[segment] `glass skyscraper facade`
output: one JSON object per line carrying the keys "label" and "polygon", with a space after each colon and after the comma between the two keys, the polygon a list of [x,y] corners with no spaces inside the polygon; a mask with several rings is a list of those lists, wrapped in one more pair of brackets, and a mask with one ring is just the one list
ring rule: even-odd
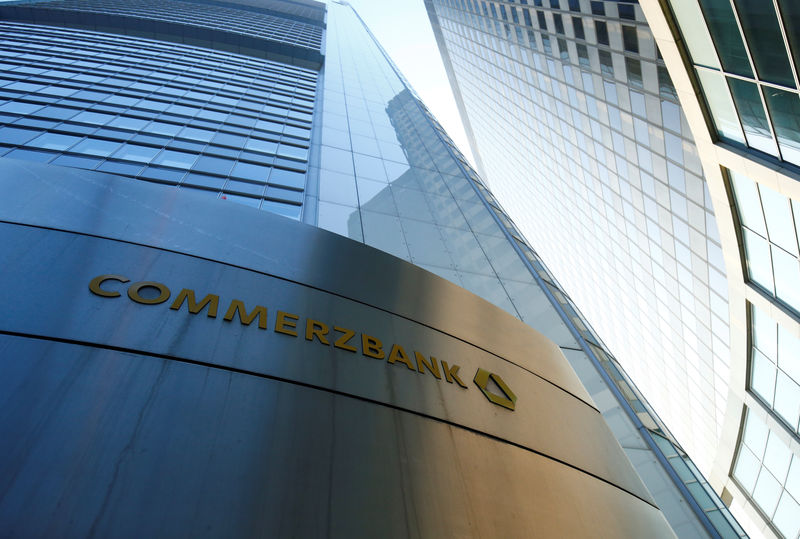
{"label": "glass skyscraper facade", "polygon": [[722,2],[673,0],[663,5],[645,4],[647,18],[657,31],[659,42],[699,148],[718,216],[718,223],[729,276],[731,335],[731,361],[734,373],[727,423],[711,480],[726,489],[743,521],[767,535],[797,537],[800,531],[800,440],[797,429],[800,416],[800,385],[798,345],[800,334],[798,291],[800,279],[797,240],[800,195],[797,152],[800,115],[797,74],[800,24],[796,2],[780,1],[768,3],[742,1]]}
{"label": "glass skyscraper facade", "polygon": [[800,529],[798,498],[800,387],[798,380],[798,220],[797,127],[800,114],[797,77],[798,11],[792,2],[677,0],[665,2],[428,0],[427,6],[482,175],[637,384],[712,484],[752,532],[796,538]]}
{"label": "glass skyscraper facade", "polygon": [[452,78],[456,83],[483,176],[537,250],[678,439],[703,470],[709,470],[724,419],[729,371],[727,288],[724,263],[710,198],[707,192],[698,153],[677,100],[677,96],[638,5],[620,2],[571,2],[563,1],[522,3],[429,1]]}
{"label": "glass skyscraper facade", "polygon": [[[403,78],[349,5],[333,1],[326,9],[314,2],[202,2],[133,0],[128,2],[55,0],[0,5],[0,158],[104,172],[130,179],[163,185],[164,193],[186,190],[225,205],[238,203],[315,225],[394,255],[465,288],[525,322],[556,343],[572,365],[653,498],[678,536],[736,537],[745,535],[703,476],[526,240],[539,235],[517,227]],[[605,38],[650,52],[650,62],[640,62],[639,87],[603,79],[630,67],[634,80],[637,66],[613,49],[592,48],[591,65],[557,70],[569,50],[584,59],[587,48],[561,48],[562,38],[536,42],[536,54],[525,48],[538,77],[560,94],[597,107],[584,114],[586,130],[579,146],[595,155],[582,166],[605,179],[592,190],[571,179],[569,184],[601,208],[605,193],[615,192],[619,213],[568,220],[571,226],[605,230],[612,218],[621,227],[624,214],[644,228],[638,237],[641,261],[664,250],[682,258],[690,288],[706,292],[709,301],[696,309],[696,353],[705,357],[704,369],[724,369],[715,362],[727,325],[711,315],[712,307],[725,309],[724,295],[711,282],[723,278],[721,267],[712,275],[713,224],[694,151],[662,68],[641,24],[633,22],[620,31],[605,15],[594,16],[610,33]],[[678,268],[665,261],[665,267],[648,269],[664,286],[639,289],[648,282],[631,280],[637,288],[624,298],[642,307],[616,319],[609,336],[639,314],[665,327],[657,343],[641,334],[623,342],[638,346],[664,347],[665,334],[675,348],[683,327],[675,319],[684,307],[683,290],[670,284]],[[674,399],[679,409],[697,416],[702,439],[712,439],[720,406],[717,395],[703,387],[690,390],[704,398]],[[551,158],[553,177],[565,178],[572,165],[556,152],[575,131],[537,140],[527,153]],[[588,271],[597,288],[608,286],[607,266],[581,263],[577,251],[572,263]],[[564,18],[550,6],[534,15],[564,35]],[[507,66],[505,77],[520,70],[523,49],[515,49],[517,65],[493,56],[485,65]],[[663,142],[661,154],[633,141],[635,132]],[[529,38],[524,10],[517,26],[501,39]],[[531,163],[513,159],[509,175],[531,174]],[[564,100],[536,106],[569,117]],[[506,155],[479,150],[483,169]],[[653,222],[681,236],[671,248]],[[632,177],[649,168],[651,175],[634,193]],[[594,101],[588,85],[604,89],[605,101]],[[674,203],[686,209],[675,218],[662,205]],[[653,89],[649,71],[658,73],[665,87]],[[552,116],[541,116],[554,129],[568,129]],[[560,239],[564,249],[580,249],[566,236]],[[483,13],[465,15],[484,28]],[[595,152],[611,152],[601,169]],[[657,315],[645,309],[651,301],[658,305]],[[564,202],[578,200],[565,190]],[[660,129],[672,128],[668,142]],[[499,21],[490,32],[506,30]],[[571,33],[581,26],[570,18]],[[584,85],[579,98],[573,85]],[[400,288],[398,295],[418,293]],[[608,111],[600,125],[600,110]]]}

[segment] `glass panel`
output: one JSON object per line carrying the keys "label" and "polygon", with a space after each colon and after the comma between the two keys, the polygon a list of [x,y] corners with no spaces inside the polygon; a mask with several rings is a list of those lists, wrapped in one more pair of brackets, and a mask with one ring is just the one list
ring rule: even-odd
{"label": "glass panel", "polygon": [[800,66],[800,3],[795,0],[778,0],[780,11],[783,18],[784,26],[787,35],[795,66]]}
{"label": "glass panel", "polygon": [[778,328],[778,364],[781,369],[796,382],[800,384],[800,338],[797,337],[784,327],[779,325]]}
{"label": "glass panel", "polygon": [[640,60],[627,57],[626,56],[625,61],[629,84],[633,87],[643,89],[642,69]]}
{"label": "glass panel", "polygon": [[756,502],[765,512],[770,518],[772,517],[781,493],[781,485],[767,470],[762,467],[760,474],[753,492],[753,497]]}
{"label": "glass panel", "polygon": [[743,233],[747,266],[750,279],[764,288],[771,294],[774,294],[772,271],[769,243],[762,237],[744,228]]}
{"label": "glass panel", "polygon": [[722,75],[702,69],[698,69],[697,73],[700,80],[704,96],[709,108],[718,133],[721,138],[732,140],[743,144],[745,141],[742,133],[737,114],[730,99],[728,89]]}
{"label": "glass panel", "polygon": [[800,282],[800,266],[798,263],[798,259],[778,247],[772,245],[772,251],[775,285],[775,293],[778,299],[790,306],[796,311],[800,312]]}
{"label": "glass panel", "polygon": [[739,19],[757,71],[760,79],[794,88],[795,86],[793,75],[787,57],[786,50],[774,8],[773,2],[762,0],[734,0],[739,15]]}
{"label": "glass panel", "polygon": [[68,155],[62,155],[52,161],[51,164],[61,166],[73,167],[77,168],[92,169],[102,162],[102,159],[88,157]]}
{"label": "glass panel", "polygon": [[26,160],[38,162],[47,162],[54,157],[58,153],[44,151],[23,149],[14,149],[3,157],[9,158]]}
{"label": "glass panel", "polygon": [[120,150],[115,153],[113,157],[120,159],[143,162],[149,162],[160,152],[160,148],[156,148],[131,144],[125,144]]}
{"label": "glass panel", "polygon": [[785,481],[788,471],[792,456],[791,450],[786,445],[783,441],[781,441],[775,432],[771,432],[768,441],[764,457],[764,465],[781,484]]}
{"label": "glass panel", "polygon": [[299,219],[301,214],[301,206],[291,205],[269,200],[264,200],[261,204],[261,209],[267,211],[295,219]]}
{"label": "glass panel", "polygon": [[765,98],[773,123],[781,153],[781,157],[785,160],[800,166],[800,98],[797,94],[769,87],[762,86]]}
{"label": "glass panel", "polygon": [[672,11],[678,22],[678,26],[684,39],[687,44],[692,61],[697,64],[719,69],[719,63],[714,52],[714,48],[702,14],[696,0],[671,0]]}
{"label": "glass panel", "polygon": [[184,152],[166,149],[158,156],[154,162],[166,166],[189,169],[197,157],[196,155]]}
{"label": "glass panel", "polygon": [[786,492],[784,492],[778,505],[774,517],[773,522],[780,532],[786,537],[796,537],[800,531],[800,504],[796,501]]}
{"label": "glass panel", "polygon": [[797,432],[800,415],[800,386],[782,372],[778,370],[775,391],[774,410],[789,426],[793,431]]}
{"label": "glass panel", "polygon": [[609,45],[609,38],[607,26],[605,22],[601,21],[595,21],[595,27],[597,40],[599,44]]}
{"label": "glass panel", "polygon": [[795,456],[791,465],[785,485],[786,490],[796,499],[800,499],[800,457]]}
{"label": "glass panel", "polygon": [[734,470],[734,475],[736,478],[748,492],[752,492],[756,482],[760,465],[760,461],[748,448],[743,446],[740,450]]}
{"label": "glass panel", "polygon": [[12,127],[4,127],[0,129],[0,142],[13,145],[21,145],[25,143],[41,133],[41,131],[37,131]]}
{"label": "glass panel", "polygon": [[752,78],[753,74],[729,0],[699,0],[706,21],[724,70],[736,74]]}
{"label": "glass panel", "polygon": [[756,84],[729,77],[728,82],[732,92],[733,98],[743,125],[748,145],[754,148],[776,156],[778,155],[777,147],[771,135],[770,128]]}
{"label": "glass panel", "polygon": [[757,349],[753,349],[751,373],[751,389],[757,393],[771,408],[775,391],[776,369],[773,363]]}
{"label": "glass panel", "polygon": [[269,179],[269,183],[286,187],[301,189],[305,188],[305,174],[286,170],[278,168],[274,168]]}
{"label": "glass panel", "polygon": [[234,167],[230,175],[241,178],[259,182],[266,183],[270,171],[270,167],[240,162],[238,162]]}
{"label": "glass panel", "polygon": [[622,31],[624,50],[628,52],[638,53],[639,51],[638,39],[636,27],[622,25]]}
{"label": "glass panel", "polygon": [[752,319],[753,341],[755,346],[770,358],[775,358],[778,352],[776,322],[764,312],[752,305]]}
{"label": "glass panel", "polygon": [[194,166],[193,169],[198,171],[222,175],[227,175],[233,166],[234,162],[231,160],[208,156],[200,156]]}
{"label": "glass panel", "polygon": [[614,74],[613,63],[612,58],[610,52],[603,50],[598,50],[600,65],[602,74],[607,77],[613,78]]}
{"label": "glass panel", "polygon": [[81,137],[69,135],[53,133],[45,133],[27,143],[27,145],[45,149],[62,151],[67,149],[72,146],[77,142],[81,140]]}
{"label": "glass panel", "polygon": [[785,196],[769,188],[762,185],[759,189],[768,231],[768,238],[770,242],[776,244],[796,256],[798,255],[797,242],[797,238],[795,234],[794,225],[791,208],[789,201]]}
{"label": "glass panel", "polygon": [[749,178],[733,171],[729,170],[730,177],[733,183],[736,205],[741,222],[745,226],[765,237],[767,233],[758,189],[756,184]]}

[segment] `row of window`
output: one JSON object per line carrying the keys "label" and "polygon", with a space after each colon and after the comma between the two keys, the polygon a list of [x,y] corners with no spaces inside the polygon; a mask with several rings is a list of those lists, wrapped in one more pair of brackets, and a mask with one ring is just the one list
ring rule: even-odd
{"label": "row of window", "polygon": [[[528,28],[535,28],[533,20],[534,11],[539,31],[551,32],[545,12],[541,10],[530,10],[520,8],[523,15],[522,20],[517,16],[517,12],[509,6],[512,16],[511,21],[506,14],[506,6],[498,3],[498,10],[495,9],[495,4],[489,4],[489,10],[485,9],[487,3],[483,2],[483,15],[488,19],[478,18],[478,23],[482,25],[490,20],[494,23],[497,34],[509,36],[508,22]],[[638,34],[636,26],[621,24],[621,31],[624,51],[639,54]],[[596,39],[591,42],[610,46],[608,21],[597,19],[593,21]],[[578,16],[569,16],[568,20],[572,27],[572,37],[581,40],[586,40],[583,19]],[[556,34],[567,37],[564,18],[561,13],[549,12],[552,19],[553,29]],[[505,33],[500,31],[501,19],[507,28]],[[522,33],[516,28],[518,34]],[[628,4],[619,4],[623,6]]]}
{"label": "row of window", "polygon": [[[623,50],[638,55],[636,56],[624,55],[612,50],[596,47],[600,71],[605,77],[615,78],[614,56],[619,56],[619,65],[624,66],[628,84],[635,88],[644,89],[646,80],[643,74],[643,64],[638,56],[639,48],[637,29],[632,26],[622,26]],[[517,27],[516,38],[517,43],[523,46],[529,46],[535,50],[543,50],[546,54],[558,57],[564,62],[575,63],[570,57],[571,53],[567,39],[556,36],[553,44],[553,35],[530,31],[523,33]],[[677,95],[666,68],[661,65],[655,65],[660,97],[677,102]],[[589,49],[586,44],[575,42],[575,53],[577,53],[577,64],[586,69],[591,69],[592,63]],[[604,21],[595,21],[599,44],[609,45],[607,26]],[[509,28],[503,33],[496,27],[497,36],[514,40]],[[583,40],[583,26],[577,18],[576,32]],[[540,26],[546,30],[547,26],[543,12],[539,12]],[[556,22],[561,20],[559,14],[554,14]],[[541,47],[537,42],[537,35],[541,42]]]}
{"label": "row of window", "polygon": [[[259,183],[271,183],[295,189],[303,189],[305,184],[304,165],[299,163],[293,168],[274,167],[274,161],[246,151],[231,150],[209,145],[202,148],[199,152],[181,151],[174,146],[166,148],[135,143],[106,140],[64,133],[45,132],[3,126],[0,130],[0,143],[8,148],[24,148],[37,150],[33,153],[26,151],[5,155],[14,158],[29,158],[39,161],[50,161],[56,154],[51,152],[75,154],[85,158],[82,162],[98,164],[106,159],[130,161],[144,165],[149,163],[179,169],[233,177]],[[84,166],[78,168],[95,168]],[[279,164],[286,164],[285,160]]]}
{"label": "row of window", "polygon": [[[137,42],[123,36],[118,39],[89,32],[3,24],[7,38],[0,45],[0,153],[7,157],[99,171],[198,190],[228,200],[299,218],[303,201],[315,78],[300,76],[293,67],[263,60],[247,61],[247,69],[267,75],[258,77],[258,89],[241,81],[244,67],[238,64],[240,57],[211,53],[205,60],[209,66],[207,79],[186,74],[186,47],[147,50],[125,46]],[[106,41],[102,66],[98,63],[94,47],[99,39]],[[51,33],[69,40],[69,46],[52,46]],[[163,76],[172,80],[159,86]],[[301,84],[313,91],[291,86]],[[47,51],[37,43],[48,43]],[[283,72],[289,77],[274,77]]]}
{"label": "row of window", "polygon": [[[460,9],[488,17],[491,11],[493,18],[498,18],[498,12],[504,20],[508,21],[507,9],[511,14],[512,20],[517,24],[519,17],[516,10],[526,12],[525,6],[531,5],[535,7],[547,7],[558,10],[567,10],[571,12],[581,12],[580,0],[504,0],[506,2],[481,0],[444,0],[443,3],[449,7]],[[619,19],[636,20],[635,0],[628,0],[630,4],[624,0],[616,2]],[[592,15],[607,16],[605,2],[592,0],[589,4]],[[515,2],[520,7],[514,6]],[[609,13],[611,17],[615,16]]]}
{"label": "row of window", "polygon": [[76,61],[74,53],[63,50],[54,50],[44,59],[29,58],[29,56],[44,56],[30,53],[38,49],[35,40],[6,40],[0,41],[0,52],[5,70],[14,72],[20,75],[31,74],[42,78],[83,81],[88,80],[102,87],[129,88],[136,90],[149,91],[162,87],[172,92],[193,89],[200,91],[204,89],[217,93],[253,96],[259,98],[298,98],[313,101],[314,85],[307,82],[303,89],[290,79],[284,80],[271,75],[255,77],[246,85],[239,80],[234,80],[231,73],[210,70],[202,75],[195,75],[168,63],[153,66],[152,59],[134,59],[130,62],[118,63],[82,62]]}
{"label": "row of window", "polygon": [[[107,126],[119,129],[140,130],[153,118],[159,121],[157,134],[175,136],[182,130],[178,128],[188,124],[196,127],[184,128],[184,137],[208,142],[214,135],[216,130],[221,129],[234,133],[255,136],[292,142],[305,148],[310,135],[310,128],[290,124],[283,118],[264,115],[246,116],[247,111],[237,110],[233,113],[224,113],[217,109],[199,108],[195,106],[144,99],[134,100],[134,108],[117,105],[121,101],[128,101],[127,97],[113,95],[99,103],[41,95],[29,95],[22,99],[17,98],[17,94],[0,90],[0,113],[7,115],[34,116],[43,120],[67,121],[94,126]],[[59,90],[59,86],[43,89],[42,93]],[[12,98],[8,102],[4,98]]]}
{"label": "row of window", "polygon": [[251,10],[241,10],[217,5],[201,4],[169,0],[61,0],[47,3],[44,8],[83,11],[113,15],[129,16],[157,21],[167,21],[189,26],[197,26],[205,30],[214,29],[245,34],[250,36],[289,43],[298,46],[319,50],[321,47],[322,27]]}
{"label": "row of window", "polygon": [[[312,84],[308,88],[313,89],[318,74],[313,70],[263,59],[209,49],[192,48],[177,44],[168,44],[156,41],[145,41],[124,36],[89,32],[82,32],[84,38],[92,42],[92,55],[88,57],[79,53],[71,39],[72,31],[51,27],[41,27],[15,23],[3,22],[1,26],[9,32],[2,42],[17,43],[31,42],[36,44],[35,51],[27,54],[35,55],[53,51],[72,60],[68,65],[78,62],[90,62],[101,61],[120,66],[145,62],[149,62],[145,67],[151,68],[149,60],[155,55],[166,59],[158,64],[159,69],[168,69],[205,75],[225,74],[223,78],[235,79],[242,72],[250,82],[265,77],[275,77],[302,87],[306,84]],[[28,30],[35,27],[35,33]]]}

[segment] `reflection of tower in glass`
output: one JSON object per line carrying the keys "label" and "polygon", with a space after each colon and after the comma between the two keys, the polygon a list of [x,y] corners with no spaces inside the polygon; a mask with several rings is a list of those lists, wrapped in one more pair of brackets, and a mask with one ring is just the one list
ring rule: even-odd
{"label": "reflection of tower in glass", "polygon": [[[428,177],[431,182],[436,181],[436,170],[429,170],[431,161],[427,155],[421,139],[416,133],[416,126],[421,125],[425,120],[413,95],[407,88],[390,100],[386,108],[386,113],[394,130],[398,141],[407,159],[409,167],[380,189],[378,185],[371,186],[377,190],[370,192],[362,183],[362,191],[365,195],[366,200],[361,205],[362,209],[381,212],[392,206],[394,198],[393,189],[420,189],[419,176]],[[357,218],[352,216],[348,225],[351,229],[351,236],[355,231],[355,227],[359,226]],[[412,119],[416,115],[416,123]],[[398,173],[403,169],[398,168]]]}

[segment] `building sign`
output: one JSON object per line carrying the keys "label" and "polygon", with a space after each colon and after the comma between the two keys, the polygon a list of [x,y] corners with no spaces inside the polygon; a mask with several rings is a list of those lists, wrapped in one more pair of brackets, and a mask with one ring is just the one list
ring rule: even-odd
{"label": "building sign", "polygon": [[[224,307],[223,322],[233,323],[236,319],[242,325],[253,326],[256,330],[269,331],[293,338],[302,339],[310,343],[335,348],[376,360],[385,360],[387,366],[403,366],[409,371],[452,384],[464,390],[469,386],[463,381],[459,365],[421,352],[407,345],[384,342],[381,338],[350,328],[337,325],[335,321],[314,319],[300,314],[276,309],[273,323],[269,319],[269,311],[266,306],[249,304],[242,299],[231,299],[226,308],[220,296],[215,294],[207,294],[198,301],[199,296],[193,289],[182,288],[169,304],[169,309],[182,312],[185,304],[188,314],[195,315],[203,313],[210,318],[216,318],[222,313],[220,306]],[[491,403],[513,411],[517,400],[516,396],[501,377],[482,368],[478,368],[472,380]],[[138,281],[127,286],[126,296],[134,302],[145,305],[165,305],[173,296],[172,290],[165,284],[153,281]],[[103,274],[93,278],[89,284],[90,291],[97,296],[108,298],[122,297],[124,286],[131,280],[123,275]],[[489,389],[490,380],[495,384]]]}

